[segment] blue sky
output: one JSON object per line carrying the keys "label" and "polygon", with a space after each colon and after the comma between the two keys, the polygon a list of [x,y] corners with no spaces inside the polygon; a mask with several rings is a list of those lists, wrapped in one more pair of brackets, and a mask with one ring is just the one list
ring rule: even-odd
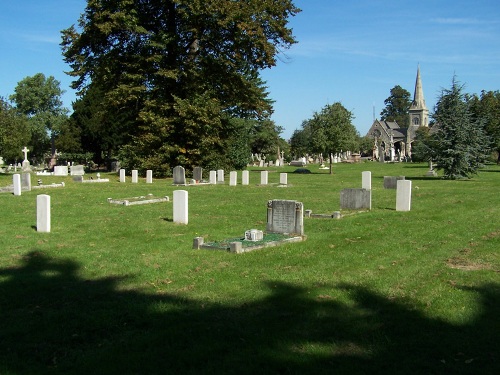
{"label": "blue sky", "polygon": [[[282,56],[276,67],[263,72],[270,96],[275,102],[274,122],[286,129],[281,136],[287,138],[317,111],[326,105],[339,101],[356,116],[353,123],[363,136],[373,122],[373,107],[377,118],[384,107],[384,101],[390,94],[390,89],[399,84],[413,94],[417,66],[420,65],[426,103],[431,112],[442,88],[449,88],[454,74],[469,93],[478,93],[482,90],[500,90],[500,7],[497,0],[422,0],[418,1],[396,0],[295,0],[295,4],[303,10],[290,23],[298,42]],[[23,0],[18,2],[0,1],[0,96],[7,97],[12,94],[17,83],[24,78],[40,72],[54,77],[61,82],[61,87],[67,91],[63,98],[66,107],[70,108],[75,96],[69,86],[72,79],[63,72],[69,68],[63,62],[60,49],[60,31],[76,22],[86,5],[84,0]]]}

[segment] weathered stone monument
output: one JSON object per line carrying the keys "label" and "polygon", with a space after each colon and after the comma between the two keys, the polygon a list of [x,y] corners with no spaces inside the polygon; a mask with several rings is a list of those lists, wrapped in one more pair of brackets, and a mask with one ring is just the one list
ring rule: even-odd
{"label": "weathered stone monument", "polygon": [[371,190],[363,189],[357,189],[343,189],[340,194],[340,208],[343,209],[353,210],[360,209],[366,209],[371,210]]}
{"label": "weathered stone monument", "polygon": [[177,166],[173,168],[173,185],[186,185],[185,168],[181,166]]}
{"label": "weathered stone monument", "polygon": [[242,173],[242,185],[249,185],[249,171],[247,170],[243,170]]}
{"label": "weathered stone monument", "polygon": [[196,182],[197,183],[201,182],[203,179],[203,168],[201,167],[194,167],[193,170],[193,178]]}
{"label": "weathered stone monument", "polygon": [[396,203],[396,211],[410,211],[411,207],[411,194],[412,180],[398,180],[397,182]]}
{"label": "weathered stone monument", "polygon": [[147,170],[146,173],[146,183],[148,184],[152,184],[153,182],[153,171],[151,170]]}
{"label": "weathered stone monument", "polygon": [[125,183],[126,181],[126,173],[125,169],[120,169],[119,172],[120,180],[119,178],[120,183]]}
{"label": "weathered stone monument", "polygon": [[216,184],[217,182],[217,172],[213,170],[209,172],[209,183],[212,184]]}
{"label": "weathered stone monument", "polygon": [[230,174],[230,180],[229,185],[232,186],[236,186],[237,184],[237,171],[231,171]]}
{"label": "weathered stone monument", "polygon": [[405,176],[384,176],[384,188],[387,189],[396,189],[397,187],[397,181],[401,180],[405,180]]}
{"label": "weathered stone monument", "polygon": [[268,171],[261,171],[261,175],[260,184],[263,185],[267,185],[268,183]]}
{"label": "weathered stone monument", "polygon": [[70,168],[70,175],[73,176],[82,176],[85,174],[84,167],[83,165],[72,165]]}
{"label": "weathered stone monument", "polygon": [[36,205],[37,211],[37,223],[36,227],[38,232],[51,232],[51,215],[50,196],[42,194],[37,196],[37,201]]}
{"label": "weathered stone monument", "polygon": [[184,190],[174,190],[173,193],[173,222],[180,224],[188,224],[188,191]]}
{"label": "weathered stone monument", "polygon": [[362,188],[367,190],[371,190],[371,171],[363,171],[362,174]]}
{"label": "weathered stone monument", "polygon": [[25,172],[21,174],[21,188],[26,191],[31,191],[32,186],[31,185],[31,173],[27,172]]}
{"label": "weathered stone monument", "polygon": [[303,211],[303,204],[304,203],[292,200],[269,200],[267,207],[267,222],[266,231],[270,233],[279,233],[303,235],[304,234],[303,219],[304,212]]}

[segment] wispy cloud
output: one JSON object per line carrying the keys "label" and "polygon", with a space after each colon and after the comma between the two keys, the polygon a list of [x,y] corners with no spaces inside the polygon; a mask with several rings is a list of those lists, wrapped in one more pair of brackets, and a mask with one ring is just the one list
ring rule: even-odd
{"label": "wispy cloud", "polygon": [[61,37],[58,35],[47,35],[37,34],[39,35],[31,34],[21,34],[17,37],[27,42],[40,43],[55,44],[59,44],[61,41]]}
{"label": "wispy cloud", "polygon": [[454,25],[473,25],[482,24],[486,21],[475,18],[432,18],[434,19],[430,19],[430,22],[439,24]]}

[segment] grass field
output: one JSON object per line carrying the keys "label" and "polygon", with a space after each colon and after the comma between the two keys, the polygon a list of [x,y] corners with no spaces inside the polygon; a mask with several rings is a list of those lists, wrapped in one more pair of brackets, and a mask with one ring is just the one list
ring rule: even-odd
{"label": "grass field", "polygon": [[[259,186],[260,174],[257,168],[250,171],[250,186],[213,186],[173,187],[171,178],[148,184],[142,178],[138,184],[119,183],[117,174],[101,174],[109,183],[77,184],[69,177],[41,177],[44,184],[65,181],[65,188],[34,190],[17,196],[7,193],[0,194],[0,374],[452,374],[500,374],[500,260],[500,166],[487,166],[472,180],[452,181],[424,177],[428,167],[423,164],[361,164],[335,164],[333,176],[311,165],[312,174],[288,174],[289,187]],[[372,170],[372,210],[368,212],[344,212],[341,220],[304,218],[306,241],[242,254],[233,254],[217,250],[192,250],[193,237],[203,236],[207,242],[240,236],[248,229],[266,229],[266,203],[270,199],[294,199],[315,213],[331,213],[339,210],[341,189],[361,186],[361,171]],[[172,223],[172,202],[133,206],[108,204],[107,198],[121,199],[150,194],[171,197],[175,188],[189,191],[189,225],[179,225]],[[395,190],[383,190],[383,175],[403,175],[413,181],[411,212],[395,212]],[[52,233],[36,232],[36,195],[51,195]],[[269,168],[269,183],[279,183],[279,172],[293,172],[295,168]],[[13,183],[11,175],[0,175],[0,187]]]}

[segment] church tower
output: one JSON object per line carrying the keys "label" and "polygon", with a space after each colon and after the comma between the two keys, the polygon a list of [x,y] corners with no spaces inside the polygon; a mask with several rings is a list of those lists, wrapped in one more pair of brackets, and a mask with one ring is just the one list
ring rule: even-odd
{"label": "church tower", "polygon": [[428,127],[428,116],[429,112],[426,106],[423,92],[419,65],[417,69],[417,74],[414,93],[414,98],[409,110],[410,122],[410,127],[416,128],[420,126]]}

